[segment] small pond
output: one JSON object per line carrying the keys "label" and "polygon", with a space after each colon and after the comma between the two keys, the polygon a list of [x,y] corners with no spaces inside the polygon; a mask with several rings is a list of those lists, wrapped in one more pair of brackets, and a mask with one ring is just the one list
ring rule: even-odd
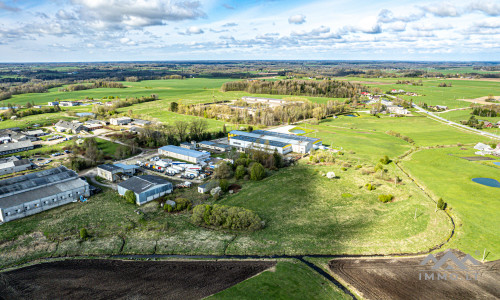
{"label": "small pond", "polygon": [[345,116],[353,117],[357,117],[357,116],[352,114],[348,114]]}
{"label": "small pond", "polygon": [[304,134],[305,132],[304,130],[298,129],[294,129],[292,130],[289,131],[296,134]]}
{"label": "small pond", "polygon": [[492,163],[498,166],[500,166],[500,162],[494,162]]}
{"label": "small pond", "polygon": [[495,187],[500,188],[500,182],[497,181],[497,180],[490,178],[473,178],[472,181],[483,185],[491,187]]}

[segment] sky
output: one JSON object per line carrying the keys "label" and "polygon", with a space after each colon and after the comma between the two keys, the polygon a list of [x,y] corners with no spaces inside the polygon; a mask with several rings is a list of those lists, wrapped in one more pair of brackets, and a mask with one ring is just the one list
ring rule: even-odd
{"label": "sky", "polygon": [[229,0],[34,0],[0,0],[0,62],[69,62],[102,61],[213,60],[407,60],[434,61],[500,61],[500,0],[437,1],[341,0],[320,1],[268,0],[235,1]]}

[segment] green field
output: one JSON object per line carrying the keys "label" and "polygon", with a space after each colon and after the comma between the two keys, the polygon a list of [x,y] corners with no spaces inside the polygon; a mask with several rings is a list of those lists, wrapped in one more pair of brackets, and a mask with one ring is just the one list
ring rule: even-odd
{"label": "green field", "polygon": [[[459,157],[474,156],[474,150],[469,147],[467,151],[456,147],[452,148],[433,149],[419,151],[402,161],[402,164],[417,181],[436,197],[442,197],[448,204],[456,223],[456,235],[446,247],[451,248],[457,248],[476,257],[481,259],[484,248],[490,253],[486,259],[491,260],[500,259],[500,245],[497,240],[500,233],[500,220],[499,216],[500,198],[500,189],[481,185],[471,181],[472,178],[481,177],[493,178],[500,181],[500,167],[494,165],[490,162],[472,162]],[[477,255],[474,251],[479,251],[482,255]],[[496,160],[500,161],[497,156]]]}
{"label": "green field", "polygon": [[[397,80],[412,80],[417,81],[421,78],[371,78],[349,77],[337,78],[343,80],[358,81],[371,87],[378,87],[384,93],[393,89],[402,89],[408,92],[414,92],[423,96],[409,96],[403,95],[399,97],[409,100],[412,99],[417,104],[421,102],[425,102],[429,105],[445,105],[451,108],[468,107],[470,102],[456,100],[459,99],[472,99],[490,95],[488,94],[500,95],[500,82],[473,80],[439,79],[422,79],[423,86],[416,86],[400,84],[395,84]],[[438,83],[452,83],[452,87],[438,87]]]}
{"label": "green field", "polygon": [[[472,115],[470,114],[471,110],[469,109],[467,110],[463,110],[451,111],[437,114],[437,115],[447,119],[455,122],[460,123],[460,121],[465,121],[469,119]],[[494,123],[494,124],[500,121],[500,117],[487,117],[475,116],[476,119],[481,120],[485,120]],[[484,128],[481,130],[485,131],[500,135],[500,129],[498,128]]]}
{"label": "green field", "polygon": [[278,261],[275,270],[268,270],[258,275],[248,279],[230,288],[206,298],[210,300],[223,299],[320,299],[352,299],[324,278],[320,276],[303,263],[294,260],[292,261]]}

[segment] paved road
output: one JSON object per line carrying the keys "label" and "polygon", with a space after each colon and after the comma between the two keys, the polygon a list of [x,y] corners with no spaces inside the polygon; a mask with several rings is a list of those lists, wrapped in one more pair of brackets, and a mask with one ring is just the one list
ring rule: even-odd
{"label": "paved road", "polygon": [[419,112],[427,115],[433,119],[437,121],[438,120],[443,122],[450,126],[459,127],[468,131],[474,133],[491,138],[498,139],[500,139],[500,135],[497,135],[489,132],[485,132],[477,129],[448,120],[437,115],[424,109],[421,107],[413,103],[413,107]]}

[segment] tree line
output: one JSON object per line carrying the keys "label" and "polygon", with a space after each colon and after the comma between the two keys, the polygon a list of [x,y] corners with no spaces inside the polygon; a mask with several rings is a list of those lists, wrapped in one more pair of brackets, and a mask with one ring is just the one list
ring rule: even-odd
{"label": "tree line", "polygon": [[67,87],[59,89],[59,91],[68,92],[83,90],[93,89],[98,88],[125,88],[125,87],[122,83],[110,81],[96,81],[90,84],[72,84],[67,86]]}
{"label": "tree line", "polygon": [[350,98],[358,94],[363,91],[369,91],[364,86],[346,81],[328,80],[314,81],[316,80],[279,80],[275,81],[255,80],[248,80],[246,81],[241,81],[227,82],[223,84],[221,90],[225,92],[228,91],[244,91],[250,93],[280,95],[298,95],[322,97],[343,98]]}

